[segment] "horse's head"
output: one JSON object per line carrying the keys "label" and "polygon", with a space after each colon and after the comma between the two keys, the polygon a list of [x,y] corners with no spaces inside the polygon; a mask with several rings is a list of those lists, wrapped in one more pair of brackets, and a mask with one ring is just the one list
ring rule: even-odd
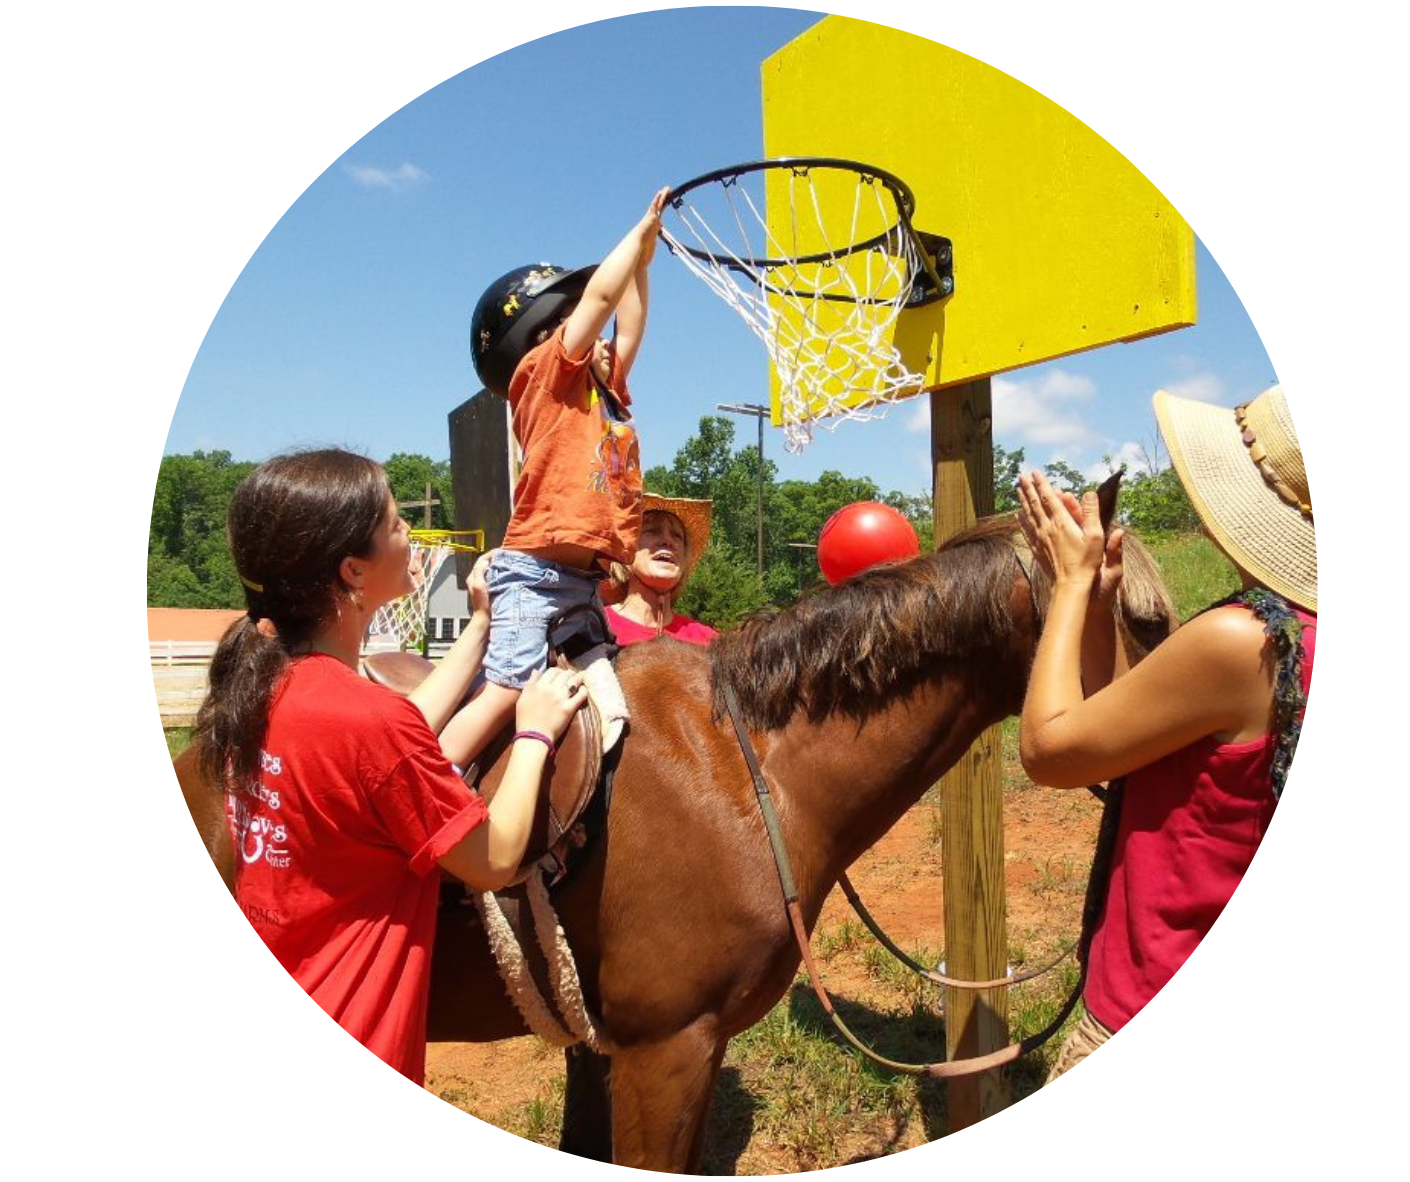
{"label": "horse's head", "polygon": [[[1158,567],[1148,549],[1130,530],[1123,527],[1123,578],[1115,609],[1117,624],[1129,665],[1135,665],[1172,632],[1178,622],[1173,602],[1164,584]],[[1033,599],[1040,617],[1045,617],[1051,594],[1051,582],[1033,558],[1017,523],[1017,514],[998,519],[1010,523],[1010,539],[1032,584]],[[1125,467],[1109,475],[1096,490],[1103,532],[1108,536],[1116,526],[1120,486]]]}
{"label": "horse's head", "polygon": [[1120,469],[1110,474],[1098,487],[1096,491],[1098,499],[1100,518],[1104,533],[1109,535],[1115,523],[1118,498],[1120,486],[1125,470],[1124,464]]}
{"label": "horse's head", "polygon": [[[1178,624],[1175,608],[1156,563],[1146,546],[1128,529],[1122,528],[1123,577],[1116,607],[1116,619],[1130,665],[1135,665],[1170,634]],[[1105,479],[1096,489],[1103,532],[1109,536],[1116,525],[1120,486],[1125,470],[1124,465]],[[1039,601],[1046,607],[1048,590],[1045,586],[1039,593]]]}

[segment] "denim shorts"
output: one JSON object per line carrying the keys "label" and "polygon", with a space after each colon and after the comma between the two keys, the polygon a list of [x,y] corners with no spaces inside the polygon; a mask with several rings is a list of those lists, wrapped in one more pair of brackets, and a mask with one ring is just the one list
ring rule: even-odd
{"label": "denim shorts", "polygon": [[587,573],[513,551],[502,551],[493,558],[486,578],[491,604],[489,643],[483,666],[486,680],[506,688],[523,689],[533,671],[546,668],[548,652],[548,624],[551,618],[566,608],[592,601],[597,595],[599,579]]}

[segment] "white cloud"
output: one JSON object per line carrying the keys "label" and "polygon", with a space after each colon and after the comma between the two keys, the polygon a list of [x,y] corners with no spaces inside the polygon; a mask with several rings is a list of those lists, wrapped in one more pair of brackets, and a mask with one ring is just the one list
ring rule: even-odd
{"label": "white cloud", "polygon": [[1098,441],[1099,435],[1085,420],[1081,409],[1095,400],[1096,384],[1088,377],[1060,370],[1053,370],[1033,379],[1017,381],[996,376],[993,381],[994,435],[997,441],[1029,447],[1070,448],[1088,446]]}
{"label": "white cloud", "polygon": [[[1088,377],[1060,370],[1054,370],[1030,380],[1014,380],[996,375],[992,381],[994,420],[993,428],[996,441],[1009,446],[1068,447],[1075,445],[1090,445],[1099,441],[1099,434],[1086,423],[1078,408],[1094,401],[1097,394],[1095,383]],[[928,433],[930,429],[930,407],[928,397],[918,397],[906,419],[905,431],[912,434]]]}
{"label": "white cloud", "polygon": [[396,192],[400,192],[429,180],[429,173],[408,162],[404,162],[396,169],[391,171],[374,167],[349,165],[346,170],[355,183],[367,188],[381,188]]}
{"label": "white cloud", "polygon": [[1147,471],[1151,458],[1148,447],[1137,442],[1127,441],[1105,452],[1106,459],[1087,465],[1083,470],[1083,474],[1088,480],[1100,482],[1125,462],[1127,466],[1128,477]]}
{"label": "white cloud", "polygon": [[1186,379],[1166,384],[1164,388],[1173,395],[1205,402],[1220,402],[1225,392],[1225,383],[1217,374],[1203,372]]}

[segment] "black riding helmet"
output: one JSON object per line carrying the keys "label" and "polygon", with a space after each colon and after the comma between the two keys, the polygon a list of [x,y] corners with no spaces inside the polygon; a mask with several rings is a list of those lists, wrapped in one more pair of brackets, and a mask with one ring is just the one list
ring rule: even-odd
{"label": "black riding helmet", "polygon": [[483,293],[471,314],[470,343],[475,369],[485,387],[501,397],[507,397],[510,381],[520,360],[532,348],[535,336],[578,301],[597,266],[568,270],[546,263],[515,268],[494,281]]}

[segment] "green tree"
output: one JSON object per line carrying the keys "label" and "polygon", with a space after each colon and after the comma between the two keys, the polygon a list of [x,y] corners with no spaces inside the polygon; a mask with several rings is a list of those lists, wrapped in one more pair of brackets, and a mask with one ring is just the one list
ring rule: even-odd
{"label": "green tree", "polygon": [[891,492],[881,496],[883,502],[899,510],[907,519],[916,531],[922,552],[934,549],[934,506],[933,495],[926,493],[913,495]]}
{"label": "green tree", "polygon": [[254,467],[254,463],[233,461],[228,451],[198,452],[162,457],[155,488],[149,534],[148,602],[150,606],[198,607],[239,607],[243,602],[243,594],[226,544],[225,527],[229,502],[235,487]]}
{"label": "green tree", "polygon": [[[833,514],[845,505],[860,501],[877,501],[881,499],[880,489],[869,478],[849,478],[834,470],[826,470],[814,481],[793,480],[784,482],[779,489],[777,515],[774,522],[779,542],[785,546],[792,542],[816,544],[822,528]],[[787,558],[786,554],[778,553],[776,557]]]}
{"label": "green tree", "polygon": [[996,514],[1016,511],[1018,507],[1017,488],[1020,476],[1024,472],[1025,457],[1024,448],[1008,450],[996,443],[993,448],[994,498],[994,510]]}
{"label": "green tree", "polygon": [[839,508],[858,501],[879,501],[883,499],[877,485],[868,478],[851,478],[833,470],[826,470],[814,481],[790,480],[780,485],[774,498],[764,585],[771,603],[782,606],[793,601],[804,591],[822,582],[815,549],[824,524]]}
{"label": "green tree", "polygon": [[[710,495],[714,501],[714,520],[716,529],[741,555],[757,565],[759,509],[760,505],[759,457],[757,447],[750,444],[735,452],[714,481]],[[763,496],[762,511],[766,567],[774,556],[778,534],[777,465],[765,457],[763,469]]]}
{"label": "green tree", "polygon": [[1118,504],[1118,519],[1142,536],[1182,532],[1198,532],[1201,527],[1200,520],[1174,469],[1166,468],[1158,472],[1142,472],[1124,482]]}
{"label": "green tree", "polygon": [[[149,530],[148,606],[204,608],[237,608],[244,604],[244,595],[226,540],[226,517],[234,489],[257,465],[247,461],[234,461],[227,450],[164,456],[159,466]],[[427,483],[441,504],[433,507],[433,528],[452,528],[453,508],[449,463],[414,454],[398,453],[384,463],[393,492],[399,502],[422,501]],[[403,514],[416,527],[424,521],[422,510],[412,509]]]}
{"label": "green tree", "polygon": [[401,508],[401,514],[415,529],[425,526],[425,508],[408,508],[409,503],[425,501],[427,486],[431,491],[431,498],[441,503],[432,507],[431,529],[454,529],[454,505],[449,461],[434,461],[424,455],[409,453],[396,453],[383,463],[393,494]]}
{"label": "green tree", "polygon": [[1085,492],[1095,488],[1096,482],[1089,481],[1085,476],[1063,460],[1056,460],[1044,466],[1044,472],[1052,484],[1060,491],[1065,491],[1079,497]]}
{"label": "green tree", "polygon": [[725,539],[715,539],[702,558],[676,605],[680,611],[720,629],[732,627],[756,610],[767,605],[769,600],[755,570],[753,553],[740,554]]}
{"label": "green tree", "polygon": [[777,464],[765,456],[763,463],[764,564],[761,576],[756,561],[760,473],[758,449],[753,443],[734,449],[735,424],[722,416],[702,417],[699,432],[680,448],[669,465],[659,465],[644,472],[644,488],[662,495],[709,498],[714,502],[712,544],[678,603],[680,609],[718,627],[729,627],[757,608],[786,605],[821,580],[814,547],[826,519],[843,506],[859,501],[879,501],[899,509],[915,527],[923,550],[933,544],[933,513],[931,496],[882,491],[874,481],[827,470],[814,481],[778,480]]}
{"label": "green tree", "polygon": [[674,486],[667,495],[696,498],[707,498],[713,496],[716,485],[730,469],[736,459],[733,449],[735,426],[731,420],[723,416],[704,416],[699,423],[698,434],[690,438],[677,453],[671,466],[672,482]]}
{"label": "green tree", "polygon": [[193,571],[186,565],[159,550],[149,552],[147,579],[147,606],[173,606],[186,607],[199,605],[204,598],[204,590]]}

